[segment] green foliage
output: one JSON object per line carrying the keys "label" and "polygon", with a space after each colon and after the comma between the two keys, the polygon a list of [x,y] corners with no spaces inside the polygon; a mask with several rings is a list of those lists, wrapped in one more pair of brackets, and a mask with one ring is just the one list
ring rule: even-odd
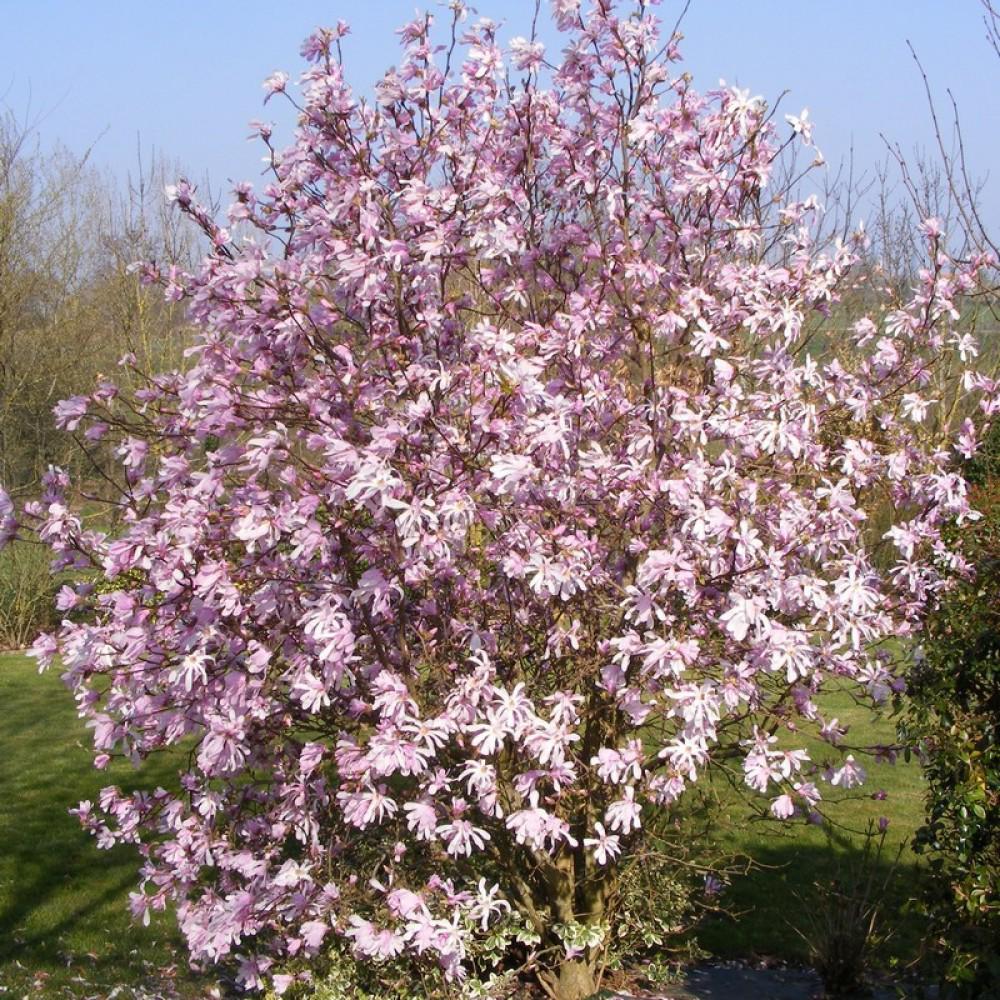
{"label": "green foliage", "polygon": [[924,903],[932,943],[943,975],[963,998],[1000,997],[1000,478],[1000,433],[994,432],[967,475],[978,484],[972,501],[984,518],[962,535],[962,548],[978,570],[974,581],[958,581],[928,624],[926,645],[909,679],[909,707],[901,735],[921,753],[928,782],[925,823],[916,833],[914,849],[927,856],[932,884]]}
{"label": "green foliage", "polygon": [[[281,994],[282,1000],[416,1000],[421,997],[433,998],[447,996],[442,991],[444,984],[440,977],[434,976],[435,982],[430,983],[424,978],[414,978],[412,962],[405,970],[392,962],[376,964],[355,961],[347,948],[335,947],[328,951],[320,962],[311,963],[319,974],[309,973],[307,978],[299,978],[304,972],[290,968],[288,974],[295,977],[295,981]],[[264,1000],[277,1000],[279,994],[268,991]]]}
{"label": "green foliage", "polygon": [[[725,866],[719,855],[706,849],[696,836],[682,842],[675,831],[665,830],[662,835],[651,834],[655,848],[640,856],[623,871],[617,890],[618,897],[613,910],[613,933],[609,938],[606,963],[611,970],[625,969],[638,961],[655,963],[654,968],[646,970],[646,979],[662,982],[665,974],[674,973],[684,962],[703,956],[693,937],[695,927],[706,912],[716,909],[717,891],[724,884],[714,874]],[[693,856],[696,843],[703,856],[696,862]]]}
{"label": "green foliage", "polygon": [[[307,965],[287,967],[285,974],[292,980],[282,995],[282,1000],[502,1000],[516,995],[521,985],[523,969],[501,967],[501,962],[511,954],[512,946],[521,946],[525,955],[531,955],[541,939],[526,926],[522,918],[514,912],[498,922],[487,936],[474,939],[468,959],[473,974],[461,982],[448,981],[433,960],[420,967],[410,959],[377,963],[355,960],[347,942],[340,939],[327,949],[319,961],[311,960]],[[278,994],[270,991],[264,1000],[278,1000]]]}

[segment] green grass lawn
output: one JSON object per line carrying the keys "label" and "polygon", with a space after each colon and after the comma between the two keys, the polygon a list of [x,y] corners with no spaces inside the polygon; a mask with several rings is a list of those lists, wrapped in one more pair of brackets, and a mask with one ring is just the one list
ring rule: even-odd
{"label": "green grass lawn", "polygon": [[[132,924],[127,908],[127,894],[135,885],[139,857],[130,847],[101,852],[66,811],[82,799],[96,799],[99,788],[112,782],[127,787],[173,784],[174,761],[166,759],[148,763],[140,772],[119,764],[102,774],[91,767],[87,731],[76,715],[72,699],[54,670],[40,676],[27,656],[0,654],[0,694],[6,717],[0,736],[0,985],[11,996],[103,998],[116,986],[146,987],[156,996],[205,997],[209,983],[187,971],[183,944],[169,914],[159,917],[149,929]],[[737,919],[715,918],[703,927],[698,940],[708,952],[721,957],[763,956],[794,961],[807,959],[807,946],[793,929],[821,904],[813,883],[828,883],[840,876],[845,859],[857,858],[866,821],[886,815],[890,820],[888,845],[907,843],[920,820],[923,790],[917,764],[873,765],[862,793],[831,808],[833,841],[823,828],[754,818],[740,797],[717,784],[718,810],[717,839],[724,849],[753,857],[759,867],[733,881],[724,898]],[[906,961],[914,954],[922,932],[917,918],[896,916],[897,906],[913,892],[916,861],[907,849],[893,878],[885,907],[896,929],[883,957]],[[876,721],[844,693],[824,696],[823,710],[851,726],[848,743],[893,742],[893,721]],[[813,741],[809,745],[814,760],[822,761],[829,748]],[[870,794],[880,788],[889,793],[884,801],[873,800]],[[150,995],[123,991],[119,1000]]]}
{"label": "green grass lawn", "polygon": [[[889,823],[881,864],[875,866],[874,885],[881,885],[888,877],[888,889],[883,895],[885,929],[893,931],[881,951],[882,962],[906,964],[915,957],[924,933],[919,916],[900,911],[915,892],[921,871],[918,859],[908,848],[914,832],[922,820],[924,782],[917,762],[875,763],[856,754],[868,773],[865,784],[838,802],[824,804],[830,823],[819,827],[799,821],[784,823],[755,815],[740,796],[718,782],[713,789],[719,805],[718,843],[723,849],[748,855],[758,866],[747,875],[734,879],[724,898],[735,917],[710,919],[700,932],[699,943],[712,954],[726,958],[752,956],[798,962],[808,960],[808,945],[794,928],[808,926],[810,916],[822,917],[824,901],[823,887],[850,881],[860,862],[867,824],[885,816]],[[823,713],[850,727],[845,742],[853,746],[895,742],[895,723],[889,718],[874,719],[867,707],[857,705],[846,692],[833,692],[821,697]],[[807,747],[815,762],[837,759],[829,746],[816,740],[782,739],[782,744]],[[821,783],[824,796],[838,791]],[[883,801],[872,796],[880,790],[887,794]],[[904,850],[894,866],[900,845]]]}
{"label": "green grass lawn", "polygon": [[139,987],[162,996],[205,997],[209,984],[188,972],[182,942],[170,916],[162,916],[146,928],[132,924],[126,898],[137,882],[138,854],[128,846],[102,852],[66,811],[82,799],[96,800],[98,790],[109,783],[130,787],[171,783],[169,760],[149,763],[139,772],[124,764],[99,773],[92,768],[87,747],[89,734],[76,715],[72,698],[54,671],[39,676],[34,661],[20,655],[0,655],[0,701],[6,714],[0,735],[0,983],[6,995],[68,998],[103,997],[119,986],[130,987],[117,995],[123,1000],[139,995]]}

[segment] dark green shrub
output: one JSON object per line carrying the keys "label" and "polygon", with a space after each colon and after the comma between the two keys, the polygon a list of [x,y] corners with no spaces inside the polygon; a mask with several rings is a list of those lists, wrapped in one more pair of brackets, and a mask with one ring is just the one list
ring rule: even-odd
{"label": "dark green shrub", "polygon": [[917,832],[913,848],[926,856],[931,877],[924,903],[929,921],[928,941],[941,973],[955,995],[970,998],[1000,997],[1000,475],[1000,434],[993,433],[982,456],[965,472],[975,485],[973,502],[984,518],[962,535],[962,550],[978,569],[975,580],[959,582],[928,623],[926,640],[912,672],[902,735],[921,755],[928,784],[925,823]]}

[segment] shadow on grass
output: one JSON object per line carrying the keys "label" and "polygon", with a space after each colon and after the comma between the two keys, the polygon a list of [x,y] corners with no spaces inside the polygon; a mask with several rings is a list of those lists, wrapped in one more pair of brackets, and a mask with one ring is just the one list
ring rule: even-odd
{"label": "shadow on grass", "polygon": [[[38,967],[57,965],[65,961],[66,954],[61,935],[97,914],[102,914],[112,905],[122,905],[135,881],[134,861],[125,857],[122,849],[105,858],[93,859],[93,844],[85,844],[79,849],[67,851],[65,841],[41,837],[30,847],[22,842],[22,850],[5,848],[5,862],[13,870],[14,878],[6,887],[7,902],[0,910],[0,965],[13,959]],[[84,878],[97,883],[100,888],[83,884]],[[48,855],[45,863],[39,863],[39,854]]]}
{"label": "shadow on grass", "polygon": [[[908,853],[895,865],[896,849],[889,840],[882,858],[864,867],[862,846],[848,840],[819,847],[789,838],[753,847],[754,869],[735,879],[723,898],[729,913],[707,918],[697,936],[702,947],[718,958],[746,958],[808,964],[810,960],[810,946],[806,939],[836,924],[838,902],[835,892],[866,891],[879,906],[872,959],[874,966],[885,969],[907,967],[917,959],[925,933],[922,918],[905,905],[920,893],[921,870]],[[864,882],[857,886],[858,875],[864,870]]]}
{"label": "shadow on grass", "polygon": [[204,996],[205,980],[188,973],[182,940],[169,915],[155,919],[149,929],[133,924],[128,909],[128,892],[136,885],[140,860],[136,849],[125,846],[102,852],[68,811],[82,799],[96,799],[101,787],[114,783],[126,790],[174,783],[173,764],[163,761],[136,771],[127,766],[96,772],[86,745],[89,734],[76,717],[72,698],[54,674],[39,675],[24,657],[0,656],[0,696],[5,708],[5,724],[0,733],[0,945],[0,983],[10,988],[44,980],[48,995],[74,996],[77,987],[93,996],[93,987],[170,981],[176,988],[175,995]]}

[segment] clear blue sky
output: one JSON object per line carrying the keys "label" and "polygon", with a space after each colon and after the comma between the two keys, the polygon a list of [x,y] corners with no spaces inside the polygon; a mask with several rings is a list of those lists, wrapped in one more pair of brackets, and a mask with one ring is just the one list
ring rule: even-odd
{"label": "clear blue sky", "polygon": [[[258,148],[245,140],[249,119],[288,119],[276,101],[263,109],[261,80],[277,68],[298,74],[300,41],[317,25],[347,18],[353,31],[345,43],[348,77],[362,93],[398,55],[393,29],[410,18],[419,4],[411,0],[224,0],[0,0],[0,96],[13,111],[41,117],[42,136],[80,150],[96,142],[95,161],[121,172],[134,163],[136,138],[182,163],[193,177],[207,176],[222,191],[229,180],[256,179],[260,172]],[[683,26],[685,63],[703,90],[723,79],[771,99],[789,89],[784,110],[793,114],[808,105],[819,146],[832,163],[854,146],[856,162],[865,167],[884,155],[880,131],[908,150],[932,142],[929,117],[920,79],[905,42],[913,42],[946,109],[945,87],[951,87],[962,111],[970,162],[976,174],[987,174],[1000,153],[1000,62],[986,44],[978,0],[694,0]],[[505,23],[505,37],[528,32],[533,0],[480,0],[478,11]],[[985,203],[990,218],[1000,223],[1000,174],[989,182]],[[660,15],[671,22],[681,6],[676,0],[664,0]]]}

